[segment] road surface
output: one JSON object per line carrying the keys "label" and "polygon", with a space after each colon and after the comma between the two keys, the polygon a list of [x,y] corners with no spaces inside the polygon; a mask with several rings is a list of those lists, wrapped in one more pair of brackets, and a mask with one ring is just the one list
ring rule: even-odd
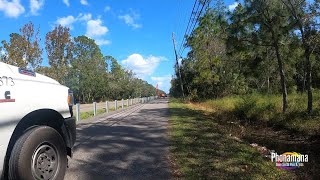
{"label": "road surface", "polygon": [[135,105],[119,112],[113,112],[107,115],[101,115],[89,120],[85,120],[79,123],[77,127],[77,141],[74,150],[74,154],[73,158],[69,160],[69,167],[66,174],[65,179],[69,180],[89,180],[122,179],[171,179],[171,174],[168,157],[169,152],[167,135],[168,119],[168,103],[166,99],[152,101],[147,104],[141,104]]}

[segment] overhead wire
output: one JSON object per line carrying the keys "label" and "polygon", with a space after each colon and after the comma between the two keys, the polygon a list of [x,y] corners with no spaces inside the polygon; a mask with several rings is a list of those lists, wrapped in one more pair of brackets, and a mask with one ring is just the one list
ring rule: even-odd
{"label": "overhead wire", "polygon": [[[196,16],[198,17],[196,18],[195,19],[193,24],[192,22],[193,26],[191,31],[190,31],[190,35],[193,32],[196,26],[197,22],[198,22],[201,15],[206,4],[207,4],[208,0],[204,0],[204,1],[201,8],[200,12],[199,12],[197,7],[197,11],[195,12],[198,12]],[[187,34],[186,32],[184,36],[184,37],[179,49],[179,57],[181,57],[183,53],[186,48],[184,45],[184,44],[186,40],[186,36],[189,34],[189,33]],[[198,8],[201,3],[199,2],[198,6]],[[186,31],[188,28],[187,26],[187,28]]]}
{"label": "overhead wire", "polygon": [[[199,0],[195,0],[195,1],[193,5],[193,6],[188,22],[185,32],[182,38],[182,43],[181,41],[180,47],[178,51],[179,56],[180,54],[180,52],[184,44],[185,38],[189,31],[189,30],[191,27],[193,23],[192,23],[190,27],[190,24],[192,20],[193,15],[198,12],[196,11],[195,10],[196,5],[198,1]],[[199,7],[199,3],[197,9],[197,11]]]}

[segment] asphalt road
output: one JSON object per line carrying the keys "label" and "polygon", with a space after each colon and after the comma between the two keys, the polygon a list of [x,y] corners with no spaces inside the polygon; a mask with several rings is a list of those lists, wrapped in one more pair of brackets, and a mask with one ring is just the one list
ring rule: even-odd
{"label": "asphalt road", "polygon": [[113,112],[107,115],[101,115],[89,120],[85,120],[78,124],[77,129],[77,142],[74,149],[74,154],[73,158],[69,160],[69,167],[66,174],[65,179],[69,180],[91,180],[124,179],[171,179],[171,173],[169,165],[168,153],[169,153],[167,134],[168,120],[168,104],[167,99],[159,99],[148,103],[135,105],[124,110]]}

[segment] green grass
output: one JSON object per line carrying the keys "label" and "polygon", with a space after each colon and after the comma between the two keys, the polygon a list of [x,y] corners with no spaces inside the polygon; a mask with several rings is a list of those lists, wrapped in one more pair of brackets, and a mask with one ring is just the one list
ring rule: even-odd
{"label": "green grass", "polygon": [[[175,175],[177,178],[192,179],[291,179],[295,178],[293,173],[277,169],[274,163],[267,159],[261,156],[259,152],[248,144],[229,135],[230,130],[221,124],[218,118],[208,115],[206,111],[201,110],[193,105],[184,104],[174,99],[170,99],[170,112],[171,116],[170,121],[170,147],[176,171]],[[239,98],[229,98],[225,104],[221,101],[208,101],[210,105],[215,105],[215,108],[226,108],[229,110],[235,109],[234,102],[238,102]]]}
{"label": "green grass", "polygon": [[197,104],[197,106],[208,111],[214,112],[225,113],[230,113],[236,116],[237,119],[247,122],[252,123],[266,123],[270,125],[275,126],[289,130],[293,132],[298,132],[302,134],[313,136],[319,135],[320,131],[320,106],[319,108],[320,94],[315,93],[313,98],[313,102],[314,108],[311,114],[306,114],[307,102],[307,94],[290,94],[288,97],[288,108],[286,113],[282,113],[282,97],[274,95],[261,95],[257,94],[242,96],[228,97],[216,100],[210,100]]}
{"label": "green grass", "polygon": [[[80,115],[80,119],[82,120],[87,119],[93,117],[94,117],[94,111],[89,111],[87,112],[81,112]],[[97,115],[105,113],[105,109],[98,109],[97,111]],[[111,109],[110,109],[109,112],[113,110]]]}
{"label": "green grass", "polygon": [[[85,112],[80,112],[80,119],[83,120],[94,117],[94,111],[89,111]],[[106,112],[105,109],[98,109],[97,111],[97,115],[102,114]],[[109,109],[109,112],[115,111],[115,108],[113,107]],[[124,108],[127,108],[127,105],[124,105]],[[121,105],[119,108],[118,106],[118,109],[122,109]]]}

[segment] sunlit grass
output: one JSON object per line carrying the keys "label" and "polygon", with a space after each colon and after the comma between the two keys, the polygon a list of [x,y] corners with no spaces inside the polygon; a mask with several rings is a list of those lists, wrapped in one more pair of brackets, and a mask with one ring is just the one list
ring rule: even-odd
{"label": "sunlit grass", "polygon": [[[280,179],[291,179],[295,177],[291,172],[283,171],[276,168],[275,164],[270,162],[270,159],[264,159],[256,149],[245,143],[236,139],[229,135],[229,129],[220,124],[221,119],[207,115],[205,111],[195,109],[194,105],[180,103],[176,100],[170,102],[170,112],[171,116],[170,121],[170,148],[179,170],[182,175],[177,177],[188,179]],[[225,107],[222,99],[217,101],[208,101],[210,105],[211,109],[221,108]],[[233,102],[237,102],[241,99],[235,98],[229,98],[225,106],[227,110],[235,109]]]}
{"label": "sunlit grass", "polygon": [[[94,111],[88,111],[84,112],[80,112],[80,119],[83,120],[94,117]],[[104,109],[98,109],[97,111],[97,115],[99,115],[105,113],[106,113],[105,107]],[[114,107],[110,107],[112,108],[109,108],[109,112],[115,111],[116,109]],[[122,109],[122,106],[119,106],[117,110]],[[124,105],[124,108],[127,108],[127,105]]]}
{"label": "sunlit grass", "polygon": [[288,96],[288,108],[285,114],[282,111],[282,95],[267,95],[255,94],[243,96],[239,96],[227,97],[219,99],[213,100],[208,100],[204,102],[198,103],[194,103],[190,105],[192,108],[197,109],[204,110],[208,112],[225,113],[223,114],[229,113],[233,115],[238,119],[246,122],[255,123],[267,123],[272,125],[281,127],[286,129],[303,133],[310,135],[318,135],[320,131],[320,106],[319,108],[320,94],[318,93],[314,93],[313,100],[313,104],[314,108],[311,114],[306,114],[307,104],[307,94],[297,94],[295,93]]}

